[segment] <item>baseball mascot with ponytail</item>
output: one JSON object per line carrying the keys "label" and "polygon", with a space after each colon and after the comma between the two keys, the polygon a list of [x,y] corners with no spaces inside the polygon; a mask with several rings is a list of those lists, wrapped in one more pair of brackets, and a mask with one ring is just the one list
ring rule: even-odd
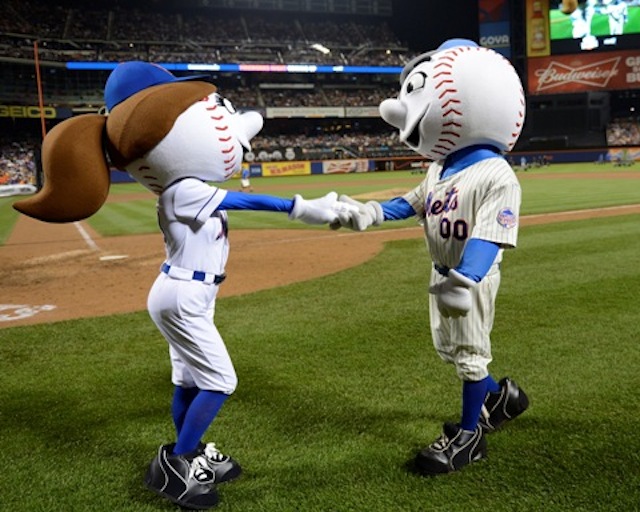
{"label": "baseball mascot with ponytail", "polygon": [[462,388],[462,410],[458,421],[445,423],[442,435],[415,456],[415,466],[422,474],[433,475],[455,471],[486,456],[486,435],[495,431],[527,409],[529,402],[523,390],[510,378],[495,380],[487,369],[492,357],[490,337],[494,318],[494,305],[500,281],[500,265],[504,249],[516,247],[521,190],[517,178],[503,154],[513,148],[521,132],[525,114],[524,94],[518,75],[509,62],[497,53],[464,39],[446,41],[436,50],[420,55],[408,63],[401,73],[399,95],[381,102],[380,114],[386,122],[398,129],[400,139],[412,149],[432,162],[422,183],[406,194],[383,203],[372,201],[363,204],[344,195],[339,199],[357,207],[358,211],[341,213],[333,228],[346,227],[360,231],[383,222],[417,216],[423,226],[432,263],[429,292],[430,325],[433,344],[440,357],[454,366]]}
{"label": "baseball mascot with ponytail", "polygon": [[164,236],[166,256],[148,298],[148,312],[168,343],[174,388],[171,412],[176,431],[175,442],[161,445],[145,476],[145,483],[152,491],[185,508],[209,509],[219,501],[216,484],[234,479],[241,474],[240,464],[202,439],[225,401],[235,391],[237,379],[231,359],[213,320],[216,295],[225,277],[225,266],[229,250],[227,210],[263,210],[285,212],[290,218],[313,224],[334,223],[339,212],[353,208],[338,201],[335,191],[315,200],[306,200],[299,195],[289,199],[230,191],[207,184],[224,182],[241,169],[244,149],[250,149],[250,139],[262,129],[263,119],[257,112],[237,113],[230,101],[216,93],[216,87],[201,78],[178,78],[163,68],[146,62],[133,61],[119,64],[110,75],[105,85],[105,101],[109,115],[87,114],[66,120],[52,129],[43,140],[42,159],[45,181],[43,188],[34,196],[15,203],[15,208],[26,215],[48,222],[73,222],[89,217],[106,201],[110,182],[110,166],[125,170],[137,181],[158,196],[157,207],[158,222]]}

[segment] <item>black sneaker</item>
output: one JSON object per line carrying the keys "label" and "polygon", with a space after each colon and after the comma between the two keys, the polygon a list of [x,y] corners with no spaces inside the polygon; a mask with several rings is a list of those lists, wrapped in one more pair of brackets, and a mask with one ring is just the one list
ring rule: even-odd
{"label": "black sneaker", "polygon": [[200,445],[202,455],[207,462],[209,467],[215,474],[215,479],[216,483],[222,483],[231,481],[239,477],[242,472],[242,468],[234,459],[227,455],[223,455],[216,447],[214,443],[207,443],[206,445],[202,444]]}
{"label": "black sneaker", "polygon": [[516,383],[507,377],[499,381],[501,389],[497,392],[487,394],[479,420],[479,424],[487,434],[496,431],[509,421],[515,418],[524,412],[529,407],[529,401],[527,396],[523,390],[518,387]]}
{"label": "black sneaker", "polygon": [[483,431],[479,426],[473,431],[464,430],[458,425],[445,422],[442,435],[429,446],[418,453],[415,459],[416,470],[425,475],[433,475],[457,471],[470,463],[486,457],[486,441]]}
{"label": "black sneaker", "polygon": [[215,485],[215,474],[210,468],[205,458],[201,455],[191,458],[172,454],[172,444],[159,447],[158,454],[150,464],[144,480],[147,487],[152,491],[178,505],[187,509],[204,510],[214,507],[219,501],[218,495]]}

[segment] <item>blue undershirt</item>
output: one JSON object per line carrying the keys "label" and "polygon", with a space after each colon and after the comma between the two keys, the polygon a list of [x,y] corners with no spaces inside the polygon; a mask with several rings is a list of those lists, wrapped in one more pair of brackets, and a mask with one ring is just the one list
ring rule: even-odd
{"label": "blue undershirt", "polygon": [[[473,238],[467,242],[462,255],[460,264],[456,267],[456,271],[478,283],[485,276],[494,262],[500,248],[498,244],[485,240]],[[502,154],[494,147],[489,145],[475,145],[460,150],[449,155],[445,160],[441,175],[441,179],[447,178],[482,160],[498,157],[503,158]],[[381,204],[385,220],[400,220],[408,218],[416,214],[411,205],[403,197],[396,197]]]}
{"label": "blue undershirt", "polygon": [[277,211],[289,213],[293,207],[293,201],[294,200],[264,195],[249,194],[241,192],[231,191],[227,191],[227,194],[217,209],[230,210],[254,210]]}

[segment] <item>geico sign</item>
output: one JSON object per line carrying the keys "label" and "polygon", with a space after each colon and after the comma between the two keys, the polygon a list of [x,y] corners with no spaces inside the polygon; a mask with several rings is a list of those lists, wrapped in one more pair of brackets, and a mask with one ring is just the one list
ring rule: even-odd
{"label": "geico sign", "polygon": [[[4,105],[0,105],[0,117],[23,118],[41,118],[41,109],[37,106],[26,106]],[[49,119],[52,119],[56,118],[56,109],[53,107],[42,107],[42,116]]]}

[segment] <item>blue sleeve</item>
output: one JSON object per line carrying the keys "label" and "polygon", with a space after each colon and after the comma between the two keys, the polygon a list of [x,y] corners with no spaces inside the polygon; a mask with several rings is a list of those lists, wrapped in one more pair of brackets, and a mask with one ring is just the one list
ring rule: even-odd
{"label": "blue sleeve", "polygon": [[250,194],[233,191],[228,191],[225,197],[217,209],[224,210],[261,210],[285,212],[290,212],[293,207],[293,200],[271,196]]}
{"label": "blue sleeve", "polygon": [[499,245],[493,242],[472,238],[467,243],[463,252],[460,264],[455,270],[466,277],[479,283],[485,276],[494,262],[499,250]]}
{"label": "blue sleeve", "polygon": [[384,220],[401,220],[416,215],[416,213],[410,204],[402,197],[397,197],[386,202],[380,203],[384,214]]}

